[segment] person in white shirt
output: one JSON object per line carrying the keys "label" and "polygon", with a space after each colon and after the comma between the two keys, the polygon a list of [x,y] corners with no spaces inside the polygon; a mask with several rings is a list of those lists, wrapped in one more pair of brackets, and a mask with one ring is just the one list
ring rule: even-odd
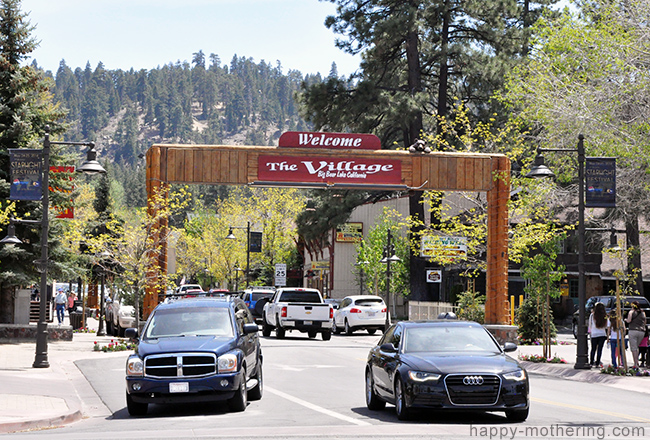
{"label": "person in white shirt", "polygon": [[63,324],[65,310],[67,302],[67,297],[65,293],[61,289],[57,294],[54,301],[55,303],[56,313],[59,325]]}
{"label": "person in white shirt", "polygon": [[602,367],[601,359],[603,348],[607,338],[607,319],[606,310],[604,304],[600,302],[597,302],[589,318],[588,330],[591,337],[591,344],[590,365],[593,367]]}

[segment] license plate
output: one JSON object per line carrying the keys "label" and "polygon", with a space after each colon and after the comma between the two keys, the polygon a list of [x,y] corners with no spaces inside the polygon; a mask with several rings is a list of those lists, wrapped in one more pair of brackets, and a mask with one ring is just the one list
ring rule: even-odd
{"label": "license plate", "polygon": [[304,325],[312,325],[312,321],[304,321]]}
{"label": "license plate", "polygon": [[372,317],[374,317],[376,312],[372,311],[368,311],[370,312],[367,312],[367,316]]}
{"label": "license plate", "polygon": [[176,383],[170,383],[169,386],[169,392],[172,393],[185,393],[189,392],[189,383],[187,382],[178,382]]}

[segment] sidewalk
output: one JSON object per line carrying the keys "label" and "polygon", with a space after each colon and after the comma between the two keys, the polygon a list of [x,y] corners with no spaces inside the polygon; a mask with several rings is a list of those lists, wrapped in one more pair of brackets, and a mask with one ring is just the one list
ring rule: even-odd
{"label": "sidewalk", "polygon": [[[98,337],[95,333],[74,333],[73,341],[48,342],[48,352],[49,368],[33,368],[35,353],[35,342],[9,343],[0,343],[0,433],[56,427],[78,421],[85,417],[107,417],[111,414],[74,363],[78,360],[111,354],[93,352],[94,341],[106,346],[115,336]],[[566,360],[567,364],[521,362],[530,373],[548,375],[576,381],[597,383],[622,389],[650,393],[650,377],[624,377],[601,374],[598,369],[586,370],[574,370],[577,346],[572,336],[560,335],[560,339],[571,345],[553,345],[550,353]],[[513,357],[530,354],[541,355],[543,351],[542,346],[519,346]],[[609,350],[605,348],[602,361],[606,366],[610,361]],[[99,321],[89,318],[88,327],[96,329]],[[631,364],[631,353],[627,351],[628,360]]]}
{"label": "sidewalk", "polygon": [[[0,343],[0,434],[11,432],[55,427],[75,422],[87,416],[109,416],[110,412],[101,401],[83,375],[74,364],[76,360],[98,356],[93,350],[94,341],[106,346],[115,337],[111,336],[98,337],[95,333],[74,333],[72,341],[48,341],[48,354],[49,368],[33,368],[36,345],[34,341],[15,343]],[[98,324],[97,320],[90,318],[87,323],[88,327],[96,329]],[[64,324],[69,324],[67,315]]]}

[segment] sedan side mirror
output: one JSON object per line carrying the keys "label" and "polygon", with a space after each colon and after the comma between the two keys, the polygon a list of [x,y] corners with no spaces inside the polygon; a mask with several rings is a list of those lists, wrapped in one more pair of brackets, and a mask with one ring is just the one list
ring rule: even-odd
{"label": "sedan side mirror", "polygon": [[380,350],[389,353],[396,353],[397,351],[393,344],[389,343],[385,343],[380,346]]}
{"label": "sedan side mirror", "polygon": [[504,352],[512,352],[517,350],[517,345],[511,342],[505,342],[504,346],[503,347]]}

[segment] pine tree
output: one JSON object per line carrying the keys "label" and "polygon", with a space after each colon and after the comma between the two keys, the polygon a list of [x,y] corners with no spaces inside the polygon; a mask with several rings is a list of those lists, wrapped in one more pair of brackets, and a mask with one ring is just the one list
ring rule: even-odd
{"label": "pine tree", "polygon": [[[53,104],[48,90],[51,84],[44,76],[41,71],[31,66],[20,66],[37,45],[36,40],[30,35],[34,28],[30,24],[25,13],[20,11],[20,0],[0,0],[0,200],[9,199],[9,183],[10,175],[9,148],[39,148],[38,142],[44,133],[44,126],[50,124],[53,133],[62,132],[61,120],[65,114]],[[12,295],[14,286],[30,284],[39,277],[33,264],[39,253],[39,235],[30,228],[25,228],[18,225],[16,233],[27,239],[31,244],[16,246],[0,246],[0,259],[1,263],[0,278],[0,323],[13,322],[13,300]],[[16,217],[22,218],[28,213],[39,213],[40,204],[20,201],[17,205]],[[7,229],[2,225],[4,230],[0,232],[4,236]]]}

